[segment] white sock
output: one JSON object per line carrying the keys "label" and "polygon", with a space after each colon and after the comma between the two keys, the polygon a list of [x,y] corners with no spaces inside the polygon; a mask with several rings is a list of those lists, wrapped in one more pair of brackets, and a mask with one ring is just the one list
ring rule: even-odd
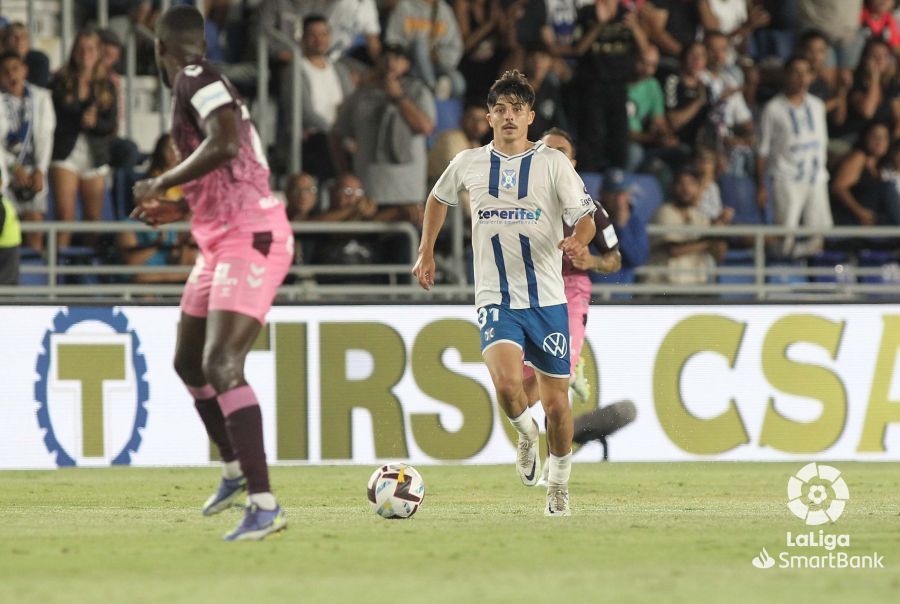
{"label": "white sock", "polygon": [[555,455],[551,452],[549,456],[549,467],[548,484],[558,486],[566,486],[569,480],[571,471],[571,460],[572,454],[570,450],[569,454],[559,457]]}
{"label": "white sock", "polygon": [[222,473],[223,477],[227,479],[234,479],[240,477],[242,474],[238,459],[230,462],[223,462]]}
{"label": "white sock", "polygon": [[512,418],[508,418],[510,422],[520,434],[524,435],[531,439],[537,438],[539,432],[536,424],[532,417],[530,407],[526,406],[524,411],[518,417]]}
{"label": "white sock", "polygon": [[270,492],[266,492],[264,493],[254,493],[249,496],[250,502],[257,505],[260,509],[267,510],[273,510],[278,506],[274,495]]}

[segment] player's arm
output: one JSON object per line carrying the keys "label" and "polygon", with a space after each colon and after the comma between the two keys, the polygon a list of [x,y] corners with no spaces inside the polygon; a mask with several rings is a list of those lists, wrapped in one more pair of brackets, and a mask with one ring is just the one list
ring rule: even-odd
{"label": "player's arm", "polygon": [[423,225],[422,237],[418,251],[418,256],[415,264],[411,271],[422,288],[429,290],[434,284],[435,263],[433,253],[435,242],[445,220],[448,206],[438,201],[433,194],[430,194],[426,203]]}
{"label": "player's arm", "polygon": [[592,214],[588,213],[581,217],[576,224],[572,235],[563,239],[558,246],[562,251],[570,257],[578,256],[583,254],[594,237],[596,230]]}
{"label": "player's arm", "polygon": [[239,127],[240,119],[239,110],[235,107],[231,106],[212,113],[200,124],[206,138],[189,157],[172,169],[154,178],[150,178],[140,181],[135,185],[134,194],[137,199],[161,196],[169,189],[200,178],[236,158],[240,150]]}

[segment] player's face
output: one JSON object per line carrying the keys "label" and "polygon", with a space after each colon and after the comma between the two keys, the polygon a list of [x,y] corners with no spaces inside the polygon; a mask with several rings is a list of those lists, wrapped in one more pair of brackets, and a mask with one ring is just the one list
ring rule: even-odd
{"label": "player's face", "polygon": [[708,66],[716,68],[724,66],[727,62],[728,53],[729,47],[727,39],[721,36],[714,36],[707,43]]}
{"label": "player's face", "polygon": [[99,49],[98,38],[93,35],[80,36],[73,51],[75,63],[78,67],[86,72],[92,71],[99,59]]}
{"label": "player's face", "polygon": [[562,136],[554,134],[548,134],[542,139],[545,145],[549,147],[560,151],[566,155],[574,167],[576,163],[574,156],[574,150],[572,146],[566,138]]}
{"label": "player's face", "polygon": [[489,121],[494,132],[494,139],[507,143],[511,143],[527,139],[528,126],[532,123],[535,115],[529,106],[520,100],[503,96],[499,98],[492,108],[489,114]]}
{"label": "player's face", "polygon": [[795,60],[788,69],[786,78],[787,90],[791,93],[795,93],[807,90],[812,81],[812,71],[808,62],[804,60]]}
{"label": "player's face", "polygon": [[310,24],[307,28],[303,40],[304,48],[308,55],[319,56],[323,55],[327,52],[330,45],[330,31],[327,22],[316,22]]}
{"label": "player's face", "polygon": [[813,38],[806,44],[804,55],[814,68],[820,69],[825,65],[828,51],[828,46],[824,39],[818,38]]}
{"label": "player's face", "polygon": [[676,200],[683,205],[694,205],[699,199],[699,184],[697,180],[694,176],[687,174],[681,174],[676,180],[674,186],[674,192]]}

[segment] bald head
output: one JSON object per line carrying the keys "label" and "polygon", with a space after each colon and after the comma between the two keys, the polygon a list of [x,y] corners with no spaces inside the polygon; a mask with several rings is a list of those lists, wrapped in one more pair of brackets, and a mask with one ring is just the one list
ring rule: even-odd
{"label": "bald head", "polygon": [[164,44],[184,47],[202,43],[204,39],[204,19],[200,11],[193,6],[183,5],[177,5],[168,9],[160,19],[157,28],[157,36]]}

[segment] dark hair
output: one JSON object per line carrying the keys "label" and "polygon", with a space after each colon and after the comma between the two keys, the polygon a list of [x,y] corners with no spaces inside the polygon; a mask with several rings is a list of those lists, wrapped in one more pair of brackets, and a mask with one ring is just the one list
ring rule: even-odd
{"label": "dark hair", "polygon": [[489,110],[496,104],[499,98],[505,96],[521,102],[533,108],[535,97],[535,93],[533,88],[523,74],[517,70],[503,72],[503,74],[491,87],[487,97],[487,106]]}
{"label": "dark hair", "polygon": [[796,54],[787,59],[784,65],[784,71],[786,72],[790,70],[795,63],[802,62],[809,64],[809,60],[805,56]]}
{"label": "dark hair", "polygon": [[148,169],[148,174],[152,176],[159,175],[167,170],[165,163],[165,156],[166,146],[170,144],[172,139],[171,134],[167,133],[163,133],[158,138],[155,144]]}
{"label": "dark hair", "polygon": [[190,34],[203,36],[205,27],[202,13],[195,7],[191,5],[177,5],[169,8],[162,16],[159,20],[157,28],[157,36],[164,41],[172,36],[178,36]]}
{"label": "dark hair", "polygon": [[689,176],[698,181],[698,183],[701,179],[700,175],[696,169],[690,166],[686,166],[679,169],[676,173],[674,179],[677,180],[683,176]]}
{"label": "dark hair", "polygon": [[557,127],[552,127],[546,131],[542,134],[541,138],[552,135],[559,136],[563,138],[571,145],[574,151],[575,145],[574,140],[570,134],[565,130],[561,128]]}
{"label": "dark hair", "polygon": [[[82,29],[76,34],[67,63],[58,71],[57,76],[65,91],[67,102],[71,102],[78,99],[78,89],[79,69],[75,57],[75,49],[84,38],[95,38],[99,52],[100,40],[97,30],[91,27],[87,27]],[[116,91],[110,81],[102,60],[98,57],[91,75],[91,90],[99,108],[105,110],[112,106],[116,101]]]}
{"label": "dark hair", "polygon": [[706,33],[704,37],[704,45],[714,38],[723,38],[728,40],[728,36],[720,30],[713,30]]}
{"label": "dark hair", "polygon": [[318,23],[323,23],[328,24],[328,21],[326,17],[320,14],[310,14],[303,19],[302,26],[302,31],[305,33],[308,28],[312,25]]}
{"label": "dark hair", "polygon": [[679,63],[683,66],[686,62],[688,56],[693,48],[698,47],[702,48],[706,50],[704,43],[699,41],[692,41],[683,48],[679,57]]}
{"label": "dark hair", "polygon": [[797,46],[798,49],[803,49],[812,41],[818,39],[823,40],[826,44],[830,44],[829,40],[825,33],[818,29],[808,29],[801,35],[798,41]]}
{"label": "dark hair", "polygon": [[17,53],[13,51],[7,51],[0,54],[0,65],[11,59],[16,59],[24,64],[24,58]]}

